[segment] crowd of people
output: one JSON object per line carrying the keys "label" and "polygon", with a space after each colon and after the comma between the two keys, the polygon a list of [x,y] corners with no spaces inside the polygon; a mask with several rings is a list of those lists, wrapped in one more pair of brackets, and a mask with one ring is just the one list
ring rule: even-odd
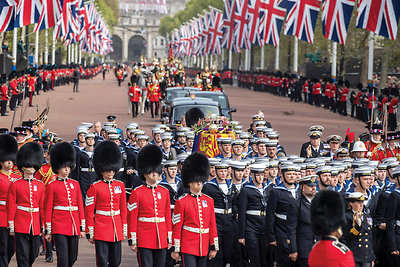
{"label": "crowd of people", "polygon": [[90,79],[99,74],[103,68],[107,69],[106,67],[98,66],[90,66],[84,67],[77,65],[69,65],[49,66],[40,66],[37,68],[34,67],[20,71],[13,71],[7,75],[3,73],[0,78],[0,110],[1,116],[8,116],[9,112],[7,110],[13,111],[20,106],[25,98],[29,98],[28,105],[33,108],[33,96],[38,95],[42,92],[46,92],[54,90],[55,87],[73,83],[73,92],[78,92],[79,81],[81,78],[86,79]]}

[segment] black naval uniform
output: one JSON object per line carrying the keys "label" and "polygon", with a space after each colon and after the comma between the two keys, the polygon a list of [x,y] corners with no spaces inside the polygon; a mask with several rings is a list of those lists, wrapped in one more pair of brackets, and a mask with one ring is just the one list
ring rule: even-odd
{"label": "black naval uniform", "polygon": [[363,213],[361,227],[356,223],[353,218],[354,214],[352,210],[348,210],[345,215],[346,219],[346,223],[343,227],[343,241],[350,249],[353,253],[355,264],[356,262],[356,267],[360,266],[361,267],[363,263],[370,263],[375,260],[375,255],[373,249],[373,242],[372,233],[373,221],[371,216],[367,213]]}
{"label": "black naval uniform", "polygon": [[[321,142],[319,148],[316,150],[311,146],[312,153],[310,157],[311,158],[315,158],[323,156],[323,155],[325,151],[325,146],[323,142]],[[312,144],[309,142],[307,142],[303,144],[301,149],[300,156],[301,157],[307,158],[307,148]]]}
{"label": "black naval uniform", "polygon": [[311,224],[311,217],[310,212],[311,200],[307,199],[304,195],[301,195],[298,205],[293,207],[288,211],[288,215],[287,219],[289,225],[296,225],[295,230],[296,228],[297,253],[298,252],[297,261],[298,267],[308,267],[308,258],[311,251],[313,247],[316,242],[316,238],[313,234]]}
{"label": "black naval uniform", "polygon": [[79,157],[79,182],[81,189],[82,197],[84,204],[86,197],[86,193],[92,183],[96,181],[98,178],[95,172],[93,164],[93,151],[92,153],[88,152],[84,148],[77,153],[77,157]]}
{"label": "black naval uniform", "polygon": [[292,223],[288,224],[287,220],[288,212],[292,209],[297,207],[296,199],[298,199],[298,190],[296,187],[296,197],[294,198],[291,192],[285,187],[283,183],[279,183],[271,192],[268,199],[267,206],[266,225],[268,242],[272,242],[276,241],[277,245],[276,253],[277,267],[283,266],[282,267],[292,266],[295,264],[289,258],[289,254],[297,252],[296,243],[296,225]]}
{"label": "black naval uniform", "polygon": [[228,187],[228,193],[226,194],[223,192],[218,183],[216,177],[210,181],[204,184],[202,192],[207,195],[213,198],[218,235],[219,246],[219,250],[215,258],[211,260],[207,263],[207,266],[213,266],[222,267],[231,262],[233,248],[234,230],[234,217],[237,213],[237,208],[236,204],[237,192],[236,188],[229,179],[225,181]]}
{"label": "black naval uniform", "polygon": [[400,189],[395,189],[390,195],[389,200],[387,204],[386,215],[386,239],[388,243],[388,247],[389,261],[390,261],[388,266],[400,266],[400,256],[392,255],[389,254],[394,251],[400,251]]}
{"label": "black naval uniform", "polygon": [[266,212],[269,187],[264,184],[262,189],[255,187],[254,183],[250,182],[244,186],[239,195],[238,200],[238,217],[239,239],[245,239],[245,246],[250,262],[250,267],[268,266],[267,261],[268,240],[266,234],[266,222],[265,218]]}

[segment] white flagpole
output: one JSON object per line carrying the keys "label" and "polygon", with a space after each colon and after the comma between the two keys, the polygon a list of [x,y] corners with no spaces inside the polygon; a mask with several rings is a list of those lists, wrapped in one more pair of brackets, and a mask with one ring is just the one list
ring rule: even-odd
{"label": "white flagpole", "polygon": [[68,59],[67,63],[70,64],[71,60],[71,45],[68,45],[67,47]]}
{"label": "white flagpole", "polygon": [[336,79],[337,73],[337,43],[335,42],[333,42],[332,49],[332,56],[331,73],[331,77],[334,79]]}
{"label": "white flagpole", "polygon": [[261,50],[260,65],[260,69],[261,71],[264,70],[264,46],[265,45],[261,46]]}
{"label": "white flagpole", "polygon": [[228,69],[232,69],[232,50],[229,50],[228,57]]}
{"label": "white flagpole", "polygon": [[[54,39],[54,35],[53,37],[52,48],[52,53],[51,64],[54,65],[55,65],[55,46],[56,40]],[[53,29],[53,35],[54,33],[55,29]]]}
{"label": "white flagpole", "polygon": [[35,34],[35,48],[34,61],[34,65],[37,69],[38,64],[38,60],[39,44],[39,31],[36,31]]}
{"label": "white flagpole", "polygon": [[243,61],[245,61],[244,70],[247,71],[248,69],[248,51],[249,50],[245,49],[245,54],[244,52],[245,56],[245,60]]}
{"label": "white flagpole", "polygon": [[71,46],[71,58],[70,63],[74,63],[75,55],[74,51],[75,53],[75,44],[73,44],[69,46]]}
{"label": "white flagpole", "polygon": [[201,58],[201,69],[204,69],[204,54]]}
{"label": "white flagpole", "polygon": [[275,71],[279,70],[279,44],[276,48],[275,53]]}
{"label": "white flagpole", "polygon": [[372,32],[370,32],[369,37],[369,46],[368,69],[368,80],[372,80],[373,72],[373,68],[374,50],[374,33]]}
{"label": "white flagpole", "polygon": [[13,30],[13,43],[12,58],[13,56],[12,61],[12,70],[16,71],[16,67],[17,53],[17,36],[18,32],[16,31],[19,29],[15,28]]}
{"label": "white flagpole", "polygon": [[79,43],[76,43],[75,46],[75,63],[78,63],[78,51]]}
{"label": "white flagpole", "polygon": [[45,52],[44,61],[44,65],[47,65],[48,63],[48,29],[46,29],[45,32]]}
{"label": "white flagpole", "polygon": [[221,70],[224,69],[224,65],[225,61],[224,63],[225,59],[225,49],[222,49],[221,54]]}
{"label": "white flagpole", "polygon": [[294,37],[294,57],[293,68],[293,72],[296,73],[298,72],[298,39],[295,35]]}
{"label": "white flagpole", "polygon": [[78,64],[81,64],[82,60],[82,52],[80,48],[80,45],[79,47],[79,51],[78,49],[79,53],[79,59]]}

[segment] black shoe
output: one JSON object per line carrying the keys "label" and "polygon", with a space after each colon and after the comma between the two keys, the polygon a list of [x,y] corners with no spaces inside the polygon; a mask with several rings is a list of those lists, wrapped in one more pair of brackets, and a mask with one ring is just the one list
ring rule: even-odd
{"label": "black shoe", "polygon": [[53,263],[53,258],[54,257],[50,256],[46,258],[46,262],[51,263]]}
{"label": "black shoe", "polygon": [[53,252],[54,251],[56,251],[56,246],[54,244],[52,247]]}
{"label": "black shoe", "polygon": [[42,249],[39,254],[40,256],[44,256],[45,255],[45,251],[43,246]]}
{"label": "black shoe", "polygon": [[8,116],[8,114],[1,114],[1,116]]}

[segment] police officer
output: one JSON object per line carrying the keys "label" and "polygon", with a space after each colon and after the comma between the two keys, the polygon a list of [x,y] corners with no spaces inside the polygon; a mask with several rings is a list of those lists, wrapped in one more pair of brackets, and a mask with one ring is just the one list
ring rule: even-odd
{"label": "police officer", "polygon": [[[296,239],[295,230],[289,228],[287,221],[287,217],[288,211],[292,206],[296,206],[296,200],[299,198],[298,193],[298,186],[295,182],[297,177],[296,170],[298,170],[297,166],[293,164],[286,164],[281,166],[282,177],[281,182],[271,192],[268,199],[267,206],[266,227],[268,242],[272,245],[277,247],[276,254],[277,266],[291,266],[297,259]],[[290,227],[294,227],[291,224]]]}
{"label": "police officer", "polygon": [[234,231],[233,227],[234,223],[234,217],[237,213],[237,209],[236,202],[238,193],[235,187],[230,180],[227,180],[229,164],[222,161],[215,166],[216,172],[216,177],[205,184],[203,188],[202,192],[213,198],[215,210],[220,250],[214,259],[209,262],[207,266],[224,266],[231,262],[234,235]]}
{"label": "police officer", "polygon": [[262,164],[252,164],[250,167],[253,180],[244,186],[239,195],[238,202],[239,217],[238,218],[238,233],[239,241],[245,248],[250,261],[250,266],[272,266],[274,265],[268,265],[274,262],[267,258],[268,242],[266,234],[266,222],[265,218],[268,198],[267,185],[263,182],[264,178],[265,166]]}

